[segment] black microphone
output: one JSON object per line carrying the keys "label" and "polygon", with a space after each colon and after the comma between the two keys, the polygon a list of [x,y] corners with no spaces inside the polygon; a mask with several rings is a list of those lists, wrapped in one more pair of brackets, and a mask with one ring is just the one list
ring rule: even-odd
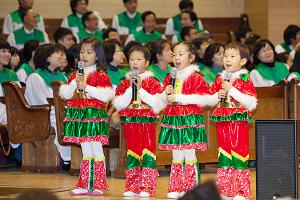
{"label": "black microphone", "polygon": [[[84,61],[79,61],[78,64],[78,73],[82,74],[83,76],[84,74]],[[81,89],[79,89],[79,92],[85,92]]]}
{"label": "black microphone", "polygon": [[134,80],[132,83],[132,99],[133,101],[137,101],[137,80],[138,72],[139,71],[135,70],[133,71],[132,72],[132,77]]}
{"label": "black microphone", "polygon": [[[227,71],[226,72],[224,75],[224,81],[230,82],[230,81],[232,77],[232,73]],[[221,103],[225,103],[226,102],[226,98],[221,98]]]}
{"label": "black microphone", "polygon": [[175,86],[177,71],[173,69],[172,69],[170,73],[170,79],[171,77],[170,82],[170,86],[171,84],[174,90]]}

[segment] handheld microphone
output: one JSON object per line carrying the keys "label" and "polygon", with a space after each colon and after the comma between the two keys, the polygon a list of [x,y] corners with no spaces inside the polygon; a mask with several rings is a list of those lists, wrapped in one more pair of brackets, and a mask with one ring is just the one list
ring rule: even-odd
{"label": "handheld microphone", "polygon": [[175,86],[177,71],[173,69],[172,69],[170,73],[170,78],[171,76],[170,82],[170,86],[171,84],[174,90]]}
{"label": "handheld microphone", "polygon": [[[84,61],[79,61],[78,64],[78,73],[82,74],[83,76],[84,74]],[[81,89],[79,89],[79,92],[83,92],[83,90]]]}
{"label": "handheld microphone", "polygon": [[134,81],[132,83],[132,99],[133,101],[137,101],[137,80],[138,72],[139,71],[136,70],[132,71],[132,78],[134,78]]}
{"label": "handheld microphone", "polygon": [[[232,73],[227,71],[226,72],[224,75],[224,81],[230,82],[230,81],[232,77]],[[226,98],[221,98],[221,103],[225,103],[226,102]]]}

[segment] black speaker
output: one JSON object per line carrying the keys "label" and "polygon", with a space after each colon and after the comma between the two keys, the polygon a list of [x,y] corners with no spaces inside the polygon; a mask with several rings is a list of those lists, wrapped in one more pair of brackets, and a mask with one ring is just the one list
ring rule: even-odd
{"label": "black speaker", "polygon": [[297,122],[294,120],[257,120],[255,124],[256,136],[256,157],[257,161],[256,178],[256,200],[266,200],[275,199],[279,197],[289,196],[293,198],[297,198],[297,182],[298,160],[296,141],[297,141]]}

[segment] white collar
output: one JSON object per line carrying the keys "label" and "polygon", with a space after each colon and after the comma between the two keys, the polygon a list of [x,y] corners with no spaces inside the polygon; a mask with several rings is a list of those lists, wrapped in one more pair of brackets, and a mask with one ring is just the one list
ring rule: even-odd
{"label": "white collar", "polygon": [[97,67],[96,69],[96,65],[91,65],[93,66],[85,67],[84,69],[84,73],[88,75],[89,74],[95,71],[96,71]]}
{"label": "white collar", "polygon": [[86,32],[91,34],[95,34],[97,32],[95,31],[93,32],[88,30],[88,29],[85,28]]}
{"label": "white collar", "polygon": [[82,18],[83,15],[79,13],[76,12],[76,16],[79,18]]}
{"label": "white collar", "polygon": [[28,30],[24,25],[24,29],[25,33],[30,34],[32,34],[34,31],[34,29],[30,30]]}
{"label": "white collar", "polygon": [[[144,72],[137,75],[141,78],[141,80],[147,79],[145,78],[153,77],[153,73],[149,71],[146,71]],[[126,74],[126,78],[129,79],[129,76],[132,72],[131,71]]]}
{"label": "white collar", "polygon": [[[232,73],[231,74],[231,79],[232,81],[241,77],[239,76],[242,74],[248,73],[249,72],[245,69],[242,69],[236,72]],[[226,78],[225,77],[225,74],[228,72],[225,70],[223,70],[220,75],[221,75],[222,79]]]}
{"label": "white collar", "polygon": [[137,12],[134,12],[133,14],[127,11],[126,12],[128,17],[130,18],[134,18],[135,17]]}
{"label": "white collar", "polygon": [[177,73],[176,78],[180,78],[178,79],[184,80],[192,74],[192,73],[197,72],[199,71],[199,67],[197,65],[191,64],[193,65],[190,65],[187,67],[179,71],[177,69]]}

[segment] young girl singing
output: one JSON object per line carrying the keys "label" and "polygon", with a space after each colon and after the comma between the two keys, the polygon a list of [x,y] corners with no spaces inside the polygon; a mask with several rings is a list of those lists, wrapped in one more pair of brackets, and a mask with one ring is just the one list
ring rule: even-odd
{"label": "young girl singing", "polygon": [[64,135],[64,141],[72,143],[80,144],[82,149],[83,159],[80,166],[80,173],[76,188],[70,191],[70,195],[88,195],[101,196],[108,188],[106,176],[105,161],[102,145],[108,145],[109,130],[108,129],[107,102],[113,98],[113,89],[109,77],[104,70],[106,66],[105,58],[102,43],[95,38],[87,37],[81,41],[80,48],[80,60],[84,62],[84,73],[80,73],[75,71],[71,74],[70,78],[66,84],[61,86],[60,90],[60,94],[64,99],[68,99],[66,106],[66,113]]}
{"label": "young girl singing", "polygon": [[188,42],[184,42],[174,47],[173,62],[177,71],[175,87],[170,84],[171,78],[169,74],[164,81],[165,92],[164,93],[163,99],[169,101],[165,109],[161,124],[161,130],[159,138],[159,148],[162,150],[172,150],[173,159],[171,169],[170,180],[168,188],[168,193],[167,197],[176,199],[185,192],[192,188],[199,183],[200,175],[196,157],[195,150],[199,149],[203,151],[207,149],[207,140],[203,115],[202,114],[202,107],[209,104],[208,87],[202,75],[198,72],[199,68],[195,63],[196,51],[195,46]]}

